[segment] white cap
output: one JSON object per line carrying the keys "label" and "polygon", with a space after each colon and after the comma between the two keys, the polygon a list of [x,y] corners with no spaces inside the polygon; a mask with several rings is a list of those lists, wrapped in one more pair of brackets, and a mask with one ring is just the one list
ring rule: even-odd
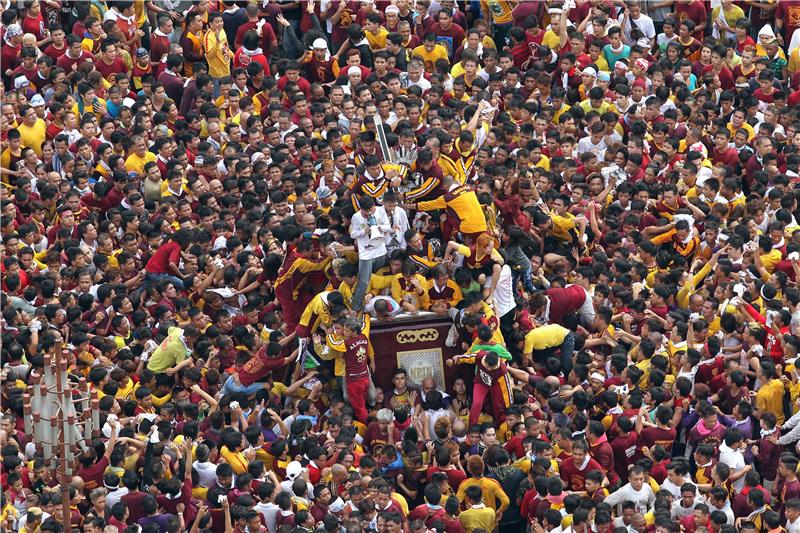
{"label": "white cap", "polygon": [[15,89],[19,89],[25,87],[29,87],[30,83],[27,77],[21,75],[21,76],[16,77],[14,80],[14,85]]}
{"label": "white cap", "polygon": [[35,94],[31,99],[30,101],[30,105],[34,107],[44,106],[45,104],[44,98],[39,94]]}
{"label": "white cap", "polygon": [[596,380],[602,382],[606,381],[605,380],[605,376],[599,372],[593,372],[590,376],[590,380]]}
{"label": "white cap", "polygon": [[355,74],[359,74],[361,73],[361,69],[357,66],[351,66],[347,71],[347,75],[349,76]]}
{"label": "white cap", "polygon": [[622,61],[618,61],[614,64],[614,68],[617,68],[623,70],[628,70],[628,67],[626,63]]}
{"label": "white cap", "polygon": [[395,5],[388,5],[390,6],[386,7],[385,12],[386,14],[390,13],[399,14],[399,8]]}
{"label": "white cap", "polygon": [[292,461],[287,465],[286,470],[286,475],[287,479],[292,480],[296,479],[302,472],[303,468],[301,463],[297,461]]}
{"label": "white cap", "polygon": [[594,68],[590,67],[583,68],[582,75],[587,75],[593,77],[597,77],[597,72]]}
{"label": "white cap", "polygon": [[324,38],[318,38],[313,41],[312,48],[315,49],[327,50],[328,49],[328,45]]}

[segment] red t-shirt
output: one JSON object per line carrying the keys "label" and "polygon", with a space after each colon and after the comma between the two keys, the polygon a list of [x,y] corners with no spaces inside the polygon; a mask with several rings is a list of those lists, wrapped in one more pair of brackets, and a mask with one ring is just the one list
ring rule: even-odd
{"label": "red t-shirt", "polygon": [[172,273],[169,267],[170,263],[178,264],[180,260],[181,246],[174,240],[160,246],[146,264],[146,271],[153,274],[157,274],[164,273],[168,274]]}
{"label": "red t-shirt", "polygon": [[21,43],[19,46],[15,47],[10,46],[7,42],[3,42],[2,47],[0,47],[0,62],[3,66],[3,71],[8,69],[13,70],[19,65],[19,54],[21,51]]}
{"label": "red t-shirt", "polygon": [[769,94],[764,93],[762,89],[760,88],[754,92],[754,96],[760,101],[762,101],[765,103],[770,104],[774,102],[774,97],[775,91],[774,87]]}
{"label": "red t-shirt", "polygon": [[422,520],[425,524],[427,528],[435,520],[441,520],[445,515],[445,511],[442,509],[431,509],[427,504],[423,504],[416,507],[410,512],[408,517],[409,521]]}
{"label": "red t-shirt", "polygon": [[739,159],[739,153],[733,148],[729,148],[723,152],[718,152],[716,149],[712,150],[712,162],[716,165],[721,164],[735,169],[738,165]]}

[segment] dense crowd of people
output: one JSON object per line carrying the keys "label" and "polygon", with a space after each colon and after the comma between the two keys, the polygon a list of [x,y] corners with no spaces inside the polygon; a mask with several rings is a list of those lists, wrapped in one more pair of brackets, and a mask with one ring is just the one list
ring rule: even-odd
{"label": "dense crowd of people", "polygon": [[[411,533],[800,533],[800,286],[800,0],[651,0],[479,1],[7,0],[0,2],[0,227],[2,238],[0,437],[0,530],[30,533],[200,533],[398,532]],[[43,374],[45,361],[67,360],[66,384],[78,400],[83,377],[100,412],[98,430],[66,456],[50,456],[25,417],[25,389]],[[414,380],[372,330],[394,318],[413,324],[437,319],[450,333],[439,336],[447,378]],[[375,386],[382,371],[392,386]]]}

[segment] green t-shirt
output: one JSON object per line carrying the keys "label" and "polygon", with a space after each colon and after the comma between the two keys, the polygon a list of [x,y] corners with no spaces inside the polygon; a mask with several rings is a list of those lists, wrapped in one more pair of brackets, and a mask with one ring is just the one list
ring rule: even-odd
{"label": "green t-shirt", "polygon": [[168,335],[154,351],[149,360],[147,368],[157,374],[165,372],[186,359],[190,352],[183,339],[183,329],[174,326],[169,328]]}

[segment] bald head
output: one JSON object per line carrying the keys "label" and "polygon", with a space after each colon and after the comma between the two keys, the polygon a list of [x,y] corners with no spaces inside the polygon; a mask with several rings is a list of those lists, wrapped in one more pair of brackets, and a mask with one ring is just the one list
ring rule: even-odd
{"label": "bald head", "polygon": [[331,468],[331,472],[333,480],[338,483],[346,480],[348,475],[347,468],[343,465],[339,463],[334,463]]}

